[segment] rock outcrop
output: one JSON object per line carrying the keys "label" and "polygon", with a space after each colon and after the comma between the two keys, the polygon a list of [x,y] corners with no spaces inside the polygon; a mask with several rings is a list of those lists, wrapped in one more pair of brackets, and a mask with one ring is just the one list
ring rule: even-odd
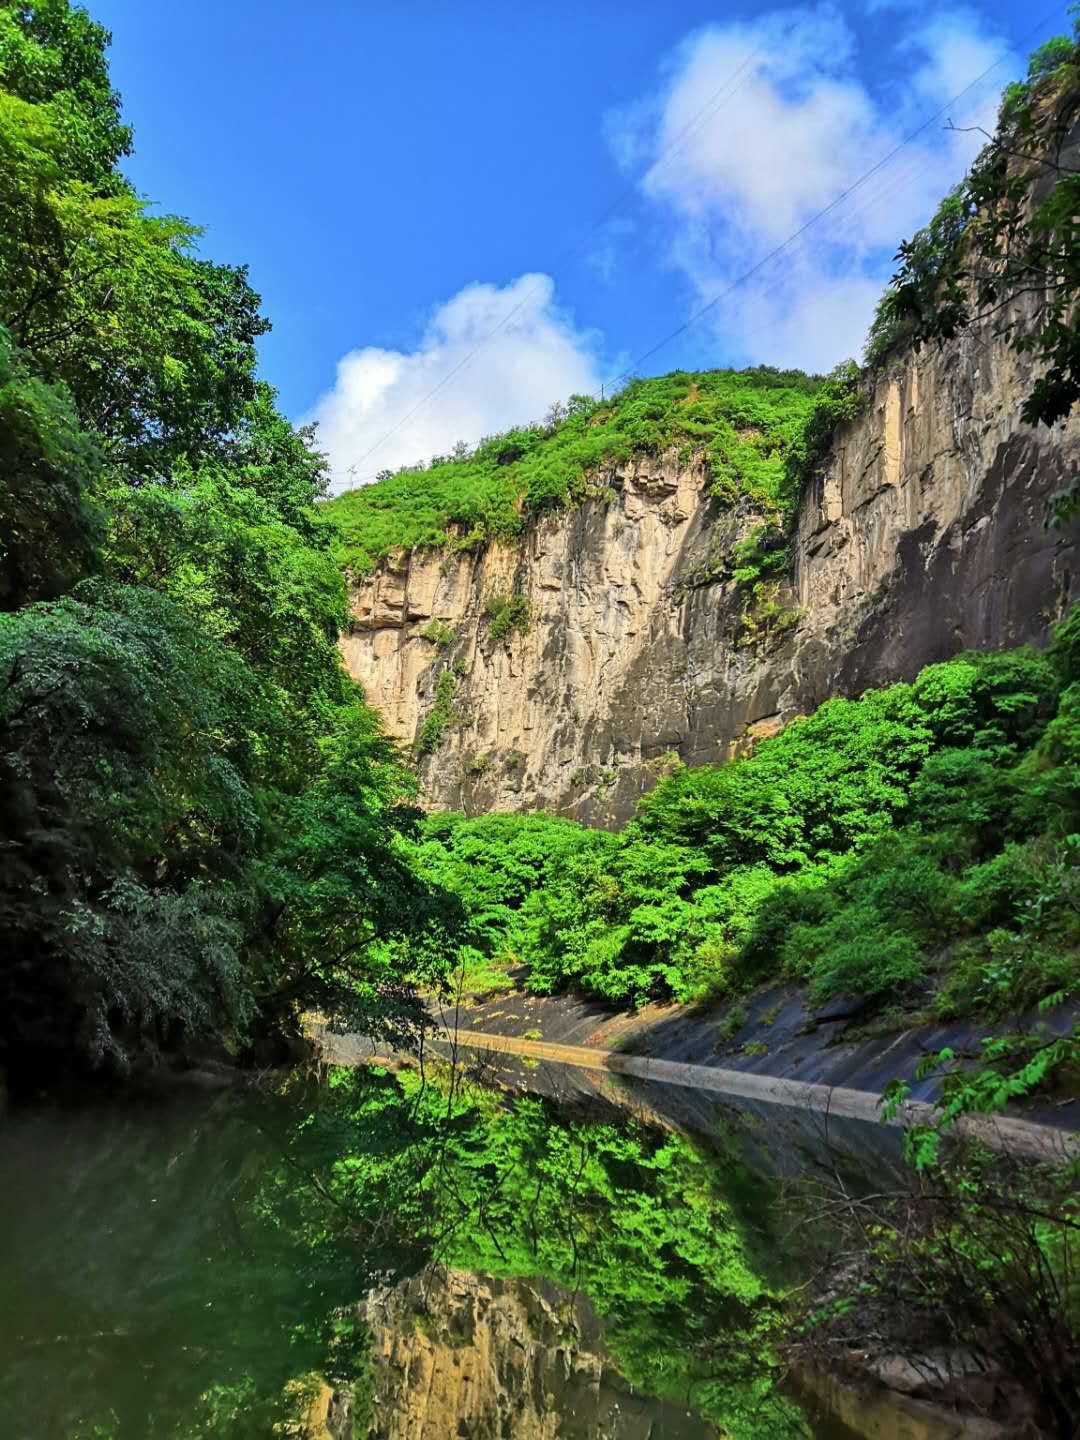
{"label": "rock outcrop", "polygon": [[[899,357],[872,382],[862,416],[840,428],[799,509],[791,580],[777,596],[772,617],[750,615],[723,559],[756,519],[710,498],[704,464],[672,453],[633,459],[597,476],[598,496],[571,510],[542,516],[514,543],[492,542],[476,552],[416,552],[387,563],[352,593],[353,630],[344,643],[346,662],[397,737],[416,743],[434,706],[441,705],[438,742],[420,761],[429,803],[472,813],[543,808],[604,826],[622,822],[675,755],[687,764],[720,761],[829,697],[912,677],[924,665],[964,650],[1042,641],[1077,590],[1075,535],[1043,528],[1044,499],[1080,471],[1080,418],[1051,431],[1024,426],[1018,416],[1031,380],[1029,364],[984,328],[945,346]],[[529,626],[493,640],[490,601],[524,596]]]}

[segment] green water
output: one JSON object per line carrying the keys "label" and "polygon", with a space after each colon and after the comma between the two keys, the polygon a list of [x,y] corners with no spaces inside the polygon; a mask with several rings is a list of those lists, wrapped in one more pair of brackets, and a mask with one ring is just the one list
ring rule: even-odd
{"label": "green water", "polygon": [[[321,1086],[297,1079],[262,1091],[9,1115],[0,1134],[0,1431],[7,1440],[241,1440],[300,1433],[391,1437],[405,1433],[421,1379],[436,1402],[461,1406],[448,1435],[534,1435],[534,1415],[559,1413],[562,1436],[703,1437],[724,1433],[751,1440],[823,1434],[779,1388],[772,1345],[791,1262],[774,1185],[743,1164],[733,1142],[694,1142],[661,1126],[539,1099],[362,1072],[338,1072]],[[480,1393],[496,1371],[505,1413],[493,1420]],[[329,1432],[309,1406],[336,1391]]]}

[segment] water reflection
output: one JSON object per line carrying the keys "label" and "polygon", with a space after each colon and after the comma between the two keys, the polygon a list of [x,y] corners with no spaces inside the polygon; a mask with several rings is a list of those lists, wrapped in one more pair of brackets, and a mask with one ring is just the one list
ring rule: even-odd
{"label": "water reflection", "polygon": [[595,1311],[583,1293],[571,1294],[541,1279],[497,1278],[437,1266],[392,1289],[369,1297],[367,1314],[372,1330],[372,1411],[379,1440],[413,1440],[417,1437],[467,1436],[482,1440],[511,1436],[526,1440],[597,1440],[601,1437],[642,1440],[661,1435],[667,1440],[710,1440],[719,1432],[685,1408],[636,1391],[617,1370],[605,1345]]}
{"label": "water reflection", "polygon": [[781,1440],[814,1432],[783,1389],[770,1344],[783,1316],[786,1267],[768,1181],[743,1166],[734,1149],[704,1148],[667,1129],[525,1096],[512,1099],[454,1078],[342,1070],[319,1086],[293,1080],[270,1092],[146,1107],[25,1115],[10,1122],[0,1142],[0,1229],[5,1293],[0,1311],[0,1411],[14,1440],[246,1440],[276,1435],[403,1437],[710,1436]]}

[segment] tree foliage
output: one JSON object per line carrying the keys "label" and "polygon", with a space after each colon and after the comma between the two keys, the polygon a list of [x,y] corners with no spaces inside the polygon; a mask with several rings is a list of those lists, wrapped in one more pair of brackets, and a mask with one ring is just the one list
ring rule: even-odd
{"label": "tree foliage", "polygon": [[[973,1009],[999,1013],[1077,984],[1080,940],[1077,778],[1078,755],[1076,637],[1080,614],[1073,612],[1047,654],[1033,650],[965,655],[926,668],[914,682],[827,703],[724,767],[679,767],[640,800],[635,817],[614,837],[543,816],[426,822],[422,864],[483,920],[469,942],[484,964],[528,964],[530,988],[543,992],[571,984],[613,1000],[726,994],[779,975],[805,979],[819,999],[843,993],[894,1002],[935,972],[936,1005],[943,1016]],[[549,866],[535,858],[538,845],[553,858]]]}
{"label": "tree foliage", "polygon": [[411,981],[436,982],[452,956],[456,906],[413,871],[404,838],[416,824],[410,777],[338,658],[337,639],[346,619],[345,584],[330,549],[334,532],[314,504],[326,489],[326,460],[278,413],[272,388],[256,379],[254,341],[267,327],[243,269],[200,260],[189,222],[151,214],[116,168],[131,142],[108,78],[105,32],[64,0],[0,5],[0,699],[0,1065],[31,1085],[74,1056],[120,1063],[202,1033],[240,1045],[248,1034],[290,1022],[305,1003],[376,1027],[416,1016]]}
{"label": "tree foliage", "polygon": [[4,329],[0,325],[0,610],[13,609],[28,601],[55,597],[96,567],[102,532],[100,514],[91,496],[102,465],[96,439],[81,428],[64,386],[47,384],[29,370]]}
{"label": "tree foliage", "polygon": [[741,498],[784,528],[809,467],[837,420],[850,417],[853,376],[846,366],[829,380],[761,366],[743,371],[676,372],[664,377],[632,380],[618,395],[601,402],[575,395],[542,425],[523,426],[481,441],[470,455],[436,457],[429,466],[409,467],[339,496],[326,507],[340,530],[339,558],[356,577],[369,572],[381,557],[401,548],[450,546],[467,550],[490,538],[519,534],[528,516],[604,493],[603,470],[639,454],[653,454],[672,445],[699,456],[708,468],[712,492],[729,506]]}
{"label": "tree foliage", "polygon": [[184,454],[223,446],[254,393],[255,340],[267,327],[242,267],[214,265],[195,254],[198,228],[175,216],[152,216],[115,166],[131,142],[108,84],[104,33],[62,0],[43,4],[8,4],[0,12],[0,319],[43,381],[67,385],[80,420],[127,471],[159,475]]}
{"label": "tree foliage", "polygon": [[[1074,36],[1053,38],[1031,56],[1026,81],[1006,88],[996,129],[962,183],[944,200],[929,225],[899,247],[899,267],[878,308],[868,339],[867,358],[878,362],[899,343],[943,342],[976,324],[987,323],[1019,353],[1033,356],[1036,374],[1021,411],[1026,423],[1052,426],[1068,417],[1080,396],[1080,331],[1077,324],[1080,269],[1080,169],[1075,162],[1075,133],[1080,104],[1080,16]],[[1060,524],[1077,510],[1077,490],[1072,486],[1052,502],[1050,518]]]}

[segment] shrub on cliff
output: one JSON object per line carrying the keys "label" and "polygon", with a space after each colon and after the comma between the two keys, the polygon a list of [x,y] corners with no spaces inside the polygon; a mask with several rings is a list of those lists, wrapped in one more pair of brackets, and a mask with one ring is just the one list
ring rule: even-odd
{"label": "shrub on cliff", "polygon": [[529,515],[580,501],[603,484],[602,469],[638,455],[652,455],[673,445],[700,456],[708,469],[712,491],[729,505],[744,497],[754,509],[781,524],[789,512],[809,460],[816,456],[822,429],[848,414],[842,403],[852,388],[847,373],[828,382],[798,372],[759,367],[744,371],[677,372],[660,378],[633,380],[615,396],[601,403],[580,395],[556,410],[548,424],[523,427],[483,441],[467,457],[436,457],[429,468],[411,467],[340,495],[325,506],[340,531],[339,560],[355,577],[368,573],[383,556],[401,548],[450,546],[469,549],[491,538],[518,534]]}

